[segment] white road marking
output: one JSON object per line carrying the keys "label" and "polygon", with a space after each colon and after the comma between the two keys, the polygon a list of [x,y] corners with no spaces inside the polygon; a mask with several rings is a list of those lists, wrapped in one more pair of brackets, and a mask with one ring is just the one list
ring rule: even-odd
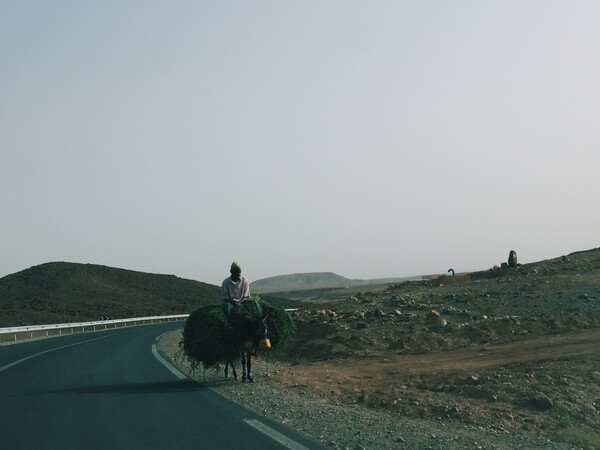
{"label": "white road marking", "polygon": [[[244,419],[244,422],[261,432],[290,450],[309,450],[309,449],[263,423],[258,420],[252,419]],[[158,352],[156,344],[168,331],[167,331],[156,338],[154,343],[152,345],[152,352],[156,359],[160,362],[176,376],[181,379],[186,379],[186,376],[161,356]],[[217,392],[215,391],[217,394],[222,395]]]}
{"label": "white road marking", "polygon": [[261,432],[282,445],[291,450],[308,450],[308,448],[300,444],[256,419],[244,419],[244,422]]}
{"label": "white road marking", "polygon": [[52,352],[70,347],[75,346],[105,338],[116,335],[122,333],[113,333],[108,335],[92,339],[71,344],[55,348],[40,352],[13,362],[4,366],[0,367],[0,372],[1,372],[11,367],[33,358],[40,356],[44,354]]}
{"label": "white road marking", "polygon": [[158,352],[156,344],[165,334],[169,333],[169,330],[156,338],[154,343],[152,345],[152,352],[156,359],[160,362],[170,371],[176,376],[180,379],[184,379],[188,378],[181,372],[161,356]]}

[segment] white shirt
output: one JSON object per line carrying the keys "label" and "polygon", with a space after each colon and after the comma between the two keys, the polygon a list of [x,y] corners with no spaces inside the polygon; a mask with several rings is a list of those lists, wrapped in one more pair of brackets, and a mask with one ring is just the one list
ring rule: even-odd
{"label": "white shirt", "polygon": [[227,303],[234,301],[238,302],[250,296],[249,282],[244,277],[240,277],[240,280],[236,282],[229,277],[223,281],[220,292],[220,295],[222,302]]}

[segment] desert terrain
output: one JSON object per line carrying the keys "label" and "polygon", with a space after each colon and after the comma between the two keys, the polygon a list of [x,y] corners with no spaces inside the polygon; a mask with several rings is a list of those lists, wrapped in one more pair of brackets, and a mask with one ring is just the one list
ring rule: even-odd
{"label": "desert terrain", "polygon": [[[195,377],[235,400],[298,429],[334,448],[600,448],[600,248],[515,267],[496,267],[479,272],[394,284],[371,292],[348,292],[347,298],[313,298],[299,303],[299,310],[293,313],[299,331],[291,346],[260,358],[255,370],[256,383],[249,385],[222,380],[221,374],[195,373]],[[171,345],[162,348],[185,370],[186,362],[177,351],[178,336],[170,336]]]}

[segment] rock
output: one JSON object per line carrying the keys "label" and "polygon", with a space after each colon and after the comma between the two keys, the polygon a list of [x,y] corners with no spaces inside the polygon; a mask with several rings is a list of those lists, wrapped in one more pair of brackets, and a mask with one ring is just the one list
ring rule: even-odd
{"label": "rock", "polygon": [[429,313],[428,313],[425,319],[427,324],[447,326],[447,320],[442,317],[440,312],[436,310],[433,310]]}
{"label": "rock", "polygon": [[544,410],[552,408],[554,406],[554,402],[546,394],[539,392],[532,396],[529,400],[531,404],[540,409]]}
{"label": "rock", "polygon": [[362,403],[368,400],[368,394],[364,391],[362,391],[357,398],[357,402],[360,403]]}
{"label": "rock", "polygon": [[587,413],[588,414],[594,415],[597,413],[597,409],[593,404],[589,403],[585,403],[582,407],[583,411]]}
{"label": "rock", "polygon": [[402,312],[399,310],[397,309],[394,311],[395,315],[400,316],[402,315]]}
{"label": "rock", "polygon": [[466,384],[472,385],[476,385],[480,383],[479,377],[478,377],[474,375],[470,375],[465,379]]}
{"label": "rock", "polygon": [[431,310],[426,316],[426,323],[431,324],[438,324],[442,322],[441,314],[440,312],[436,310]]}
{"label": "rock", "polygon": [[513,250],[509,251],[508,264],[510,267],[516,267],[517,265],[517,253]]}
{"label": "rock", "polygon": [[591,373],[590,378],[594,381],[598,383],[600,383],[600,371],[595,371]]}

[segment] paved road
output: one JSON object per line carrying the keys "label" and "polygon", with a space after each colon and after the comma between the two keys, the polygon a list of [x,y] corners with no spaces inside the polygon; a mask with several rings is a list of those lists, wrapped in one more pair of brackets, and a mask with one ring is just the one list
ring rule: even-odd
{"label": "paved road", "polygon": [[156,337],[169,330],[181,327],[181,323],[165,323],[74,335],[10,345],[0,346],[0,449],[201,449],[251,449],[320,448],[318,444],[307,440],[287,429],[254,414],[225,399],[202,385],[178,378],[153,356],[152,345]]}

